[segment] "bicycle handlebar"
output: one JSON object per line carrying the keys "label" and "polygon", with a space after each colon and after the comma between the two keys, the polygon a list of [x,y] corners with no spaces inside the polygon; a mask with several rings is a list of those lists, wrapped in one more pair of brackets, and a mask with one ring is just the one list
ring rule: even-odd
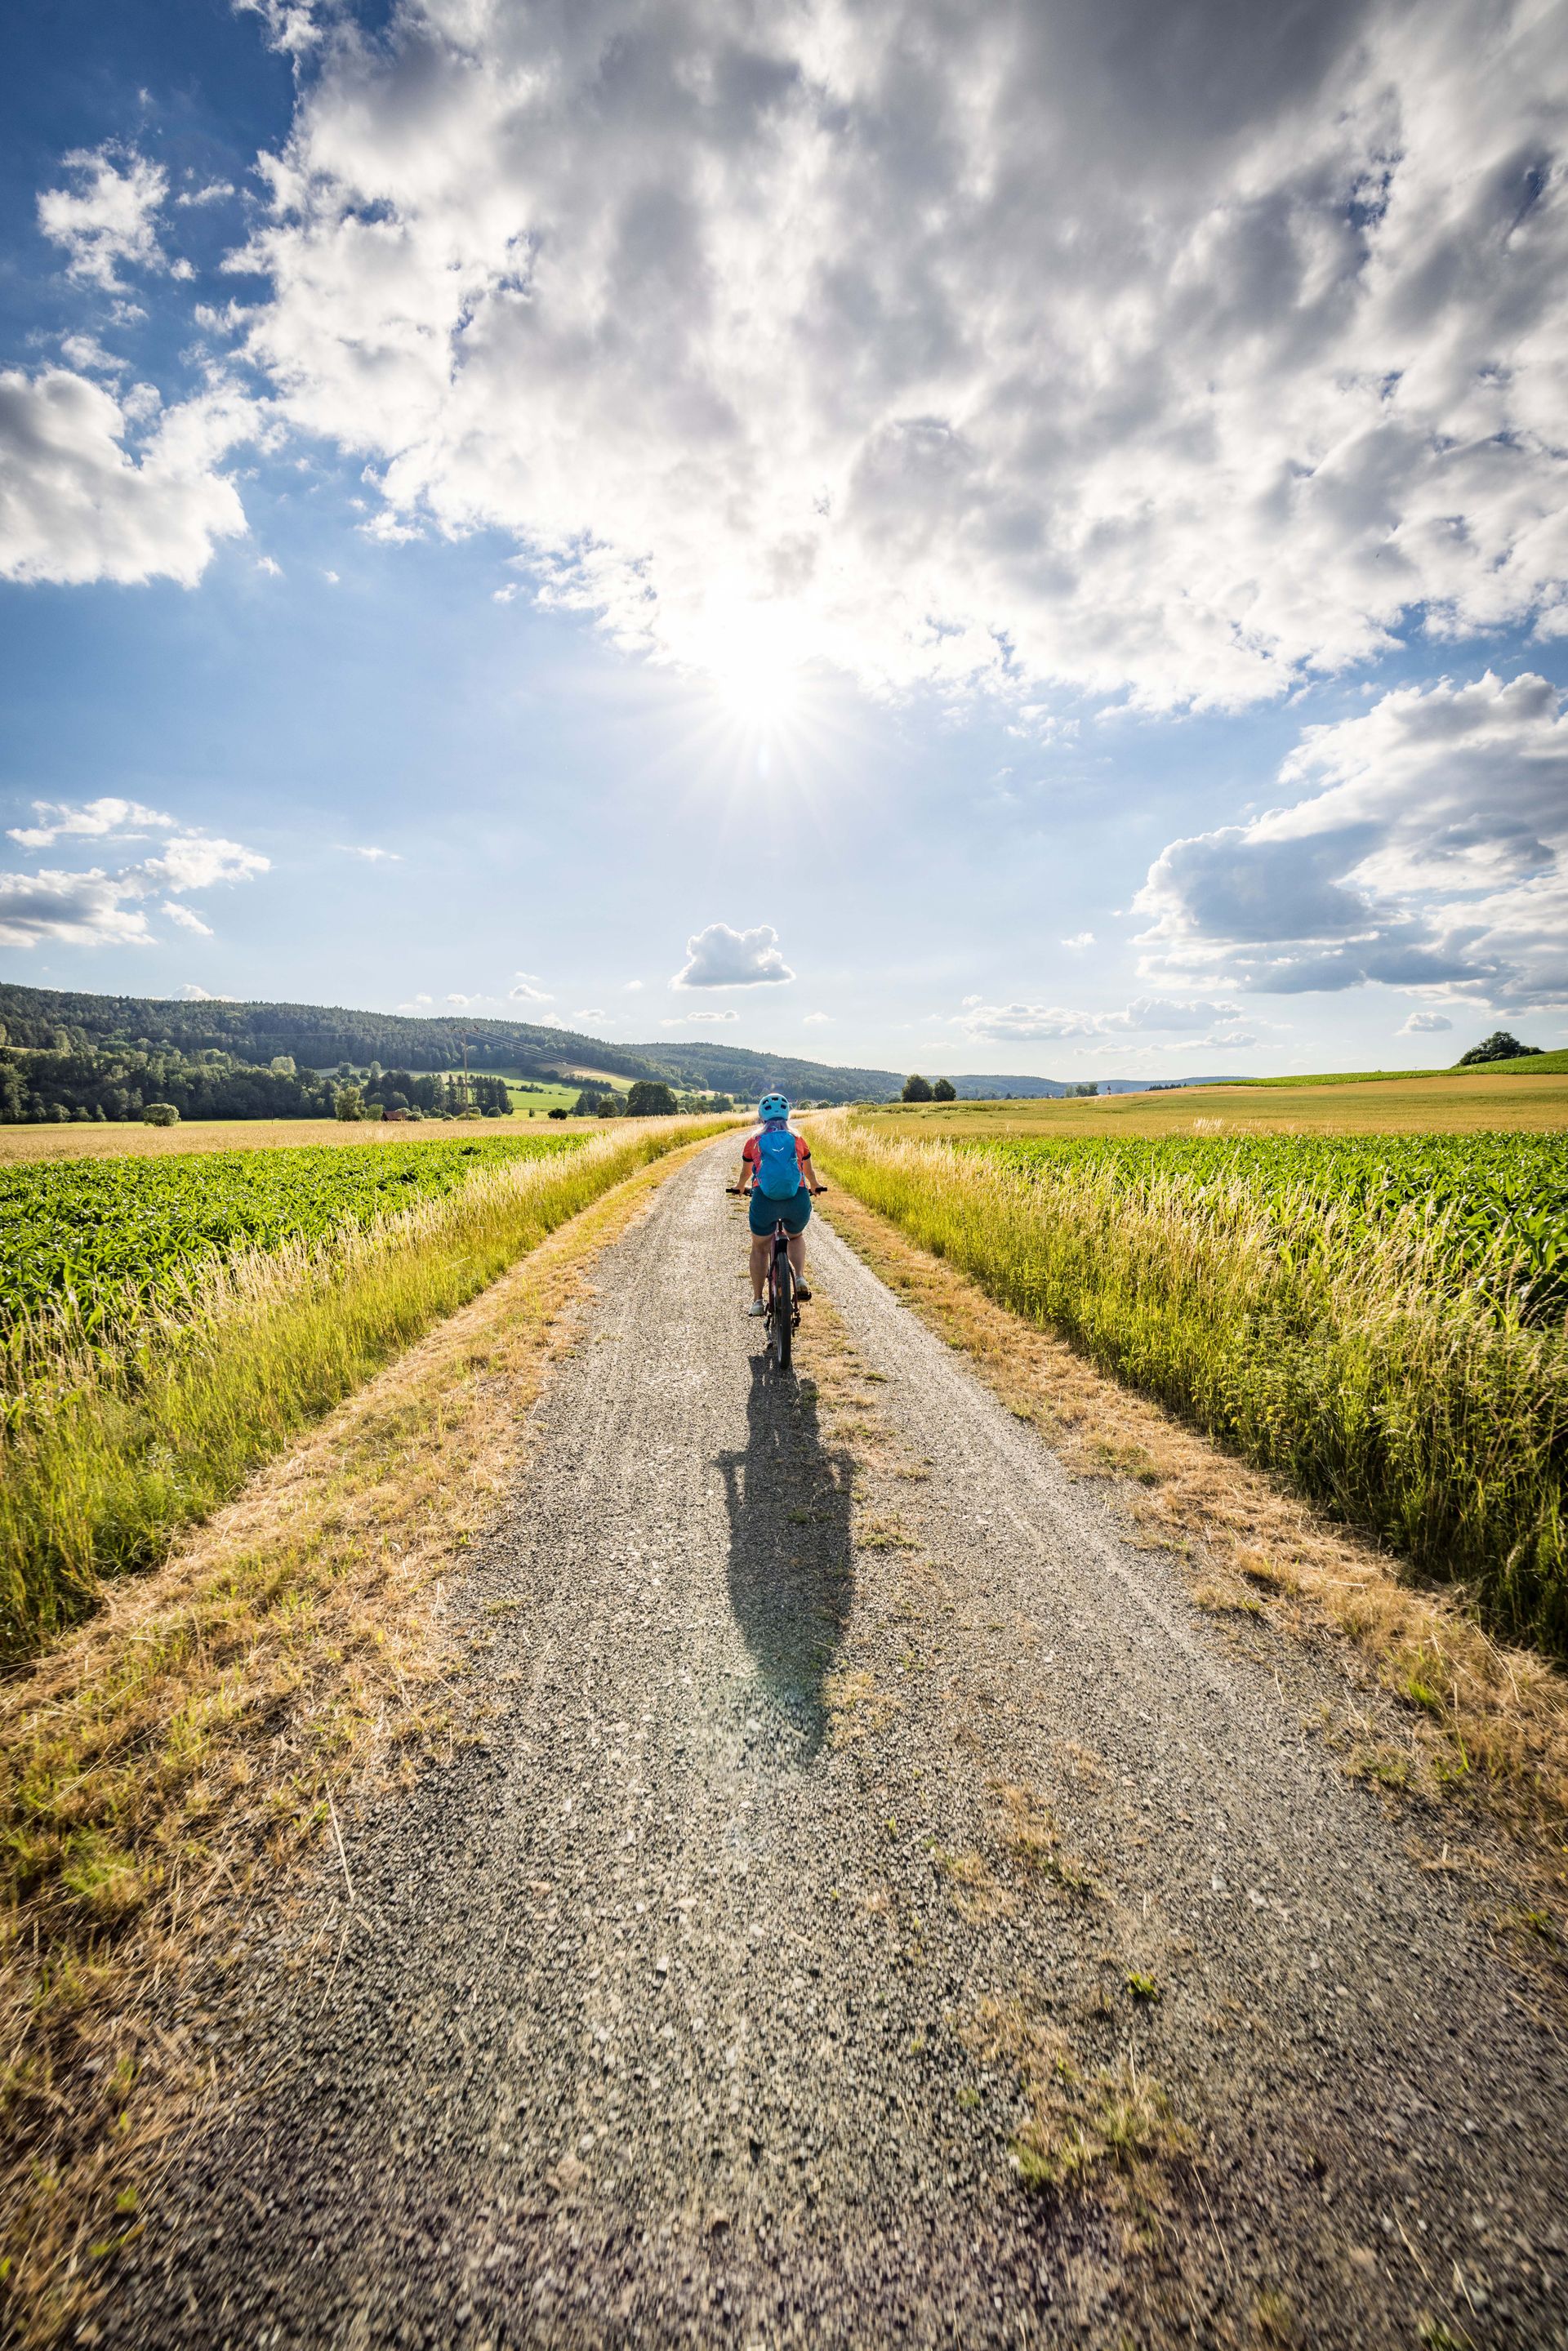
{"label": "bicycle handlebar", "polygon": [[[747,1196],[742,1186],[732,1185],[726,1187],[727,1195],[733,1196]],[[817,1187],[817,1195],[821,1196],[825,1194],[830,1187],[820,1184]]]}

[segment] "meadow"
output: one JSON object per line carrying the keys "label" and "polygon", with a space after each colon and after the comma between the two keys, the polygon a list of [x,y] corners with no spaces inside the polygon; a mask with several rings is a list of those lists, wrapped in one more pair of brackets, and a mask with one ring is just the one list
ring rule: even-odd
{"label": "meadow", "polygon": [[[729,1122],[653,1119],[617,1123],[563,1149],[476,1136],[406,1146],[367,1141],[359,1191],[345,1168],[333,1196],[355,1203],[321,1224],[307,1225],[297,1186],[262,1245],[234,1221],[228,1256],[203,1247],[97,1287],[57,1281],[37,1305],[12,1317],[0,1355],[0,1662],[17,1658],[91,1610],[106,1579],[157,1562],[182,1531],[235,1495],[246,1476],[562,1224],[655,1158]],[[101,1172],[156,1186],[174,1177],[225,1186],[224,1155],[193,1161],[122,1161]],[[162,1248],[159,1218],[120,1217],[120,1262]],[[266,1197],[265,1170],[287,1167],[288,1153],[252,1154],[251,1198]],[[443,1144],[468,1172],[453,1181],[421,1183],[423,1165],[442,1175]],[[101,1173],[85,1168],[10,1171],[68,1184]],[[318,1185],[331,1187],[343,1155],[312,1155]]]}
{"label": "meadow", "polygon": [[926,1136],[973,1134],[1041,1135],[1170,1134],[1198,1132],[1308,1134],[1427,1133],[1511,1130],[1546,1133],[1568,1131],[1568,1077],[1444,1073],[1432,1076],[1236,1083],[1092,1097],[878,1106],[864,1111],[882,1129]]}
{"label": "meadow", "polygon": [[1463,1583],[1490,1628],[1568,1656],[1568,1575],[1563,1494],[1568,1455],[1568,1140],[1517,1131],[1369,1138],[1249,1132],[1196,1135],[1187,1096],[1185,1132],[985,1135],[973,1117],[952,1137],[873,1114],[815,1121],[812,1142],[820,1170],[1022,1316],[1068,1337],[1090,1357],[1389,1546],[1423,1576]]}

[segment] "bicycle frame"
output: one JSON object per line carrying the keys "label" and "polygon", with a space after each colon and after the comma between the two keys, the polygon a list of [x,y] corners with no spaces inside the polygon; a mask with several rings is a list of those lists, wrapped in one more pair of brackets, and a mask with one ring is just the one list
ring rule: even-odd
{"label": "bicycle frame", "polygon": [[794,1293],[794,1277],[788,1253],[789,1235],[781,1217],[774,1226],[765,1291],[766,1321],[770,1353],[778,1371],[789,1370],[791,1362],[793,1332],[799,1325],[800,1311]]}

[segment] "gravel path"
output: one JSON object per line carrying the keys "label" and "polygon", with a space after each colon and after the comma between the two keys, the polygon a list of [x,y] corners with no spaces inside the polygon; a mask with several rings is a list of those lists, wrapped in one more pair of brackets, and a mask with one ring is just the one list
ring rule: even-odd
{"label": "gravel path", "polygon": [[[1568,2057],[1530,1979],[1480,1923],[1477,1879],[1434,1866],[1419,1824],[1351,1782],[1310,1719],[1340,1694],[1296,1646],[1197,1612],[1173,1562],[1131,1545],[1105,1485],[1071,1483],[1033,1430],[1016,1422],[820,1222],[796,1380],[770,1378],[747,1321],[729,1142],[674,1174],[645,1222],[607,1254],[591,1330],[542,1400],[529,1481],[463,1590],[485,1740],[344,1828],[354,1905],[335,1866],[308,1890],[305,1917],[259,1911],[247,1957],[211,1997],[215,2036],[243,2093],[162,2199],[96,2332],[117,2345],[810,2345],[1212,2344],[1568,2346]],[[303,1965],[299,1945],[327,1927],[328,1956]]]}

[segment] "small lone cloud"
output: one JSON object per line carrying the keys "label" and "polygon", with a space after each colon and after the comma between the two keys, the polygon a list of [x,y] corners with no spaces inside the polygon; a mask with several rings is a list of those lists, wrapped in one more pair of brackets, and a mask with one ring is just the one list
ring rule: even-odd
{"label": "small lone cloud", "polygon": [[713,923],[687,940],[687,961],[670,984],[677,989],[789,983],[796,976],[783,959],[773,926],[764,925],[740,932],[723,923]]}
{"label": "small lone cloud", "polygon": [[402,862],[402,854],[376,845],[337,844],[341,852],[371,863],[385,862]]}
{"label": "small lone cloud", "polygon": [[272,578],[280,578],[284,577],[282,566],[269,555],[265,555],[256,559],[256,569],[266,576]]}
{"label": "small lone cloud", "polygon": [[233,998],[218,992],[212,991],[197,984],[186,982],[176,992],[177,999],[188,1002],[216,1001],[235,1001]]}
{"label": "small lone cloud", "polygon": [[519,972],[515,975],[515,983],[508,991],[509,998],[515,1001],[546,1004],[554,1001],[553,994],[543,988],[539,982],[539,976]]}
{"label": "small lone cloud", "polygon": [[735,1009],[715,1010],[666,1018],[662,1020],[661,1026],[671,1027],[738,1021],[741,1015]]}
{"label": "small lone cloud", "polygon": [[1417,1010],[1411,1013],[1396,1033],[1402,1035],[1446,1032],[1452,1030],[1453,1023],[1448,1017],[1437,1012]]}
{"label": "small lone cloud", "polygon": [[402,1013],[415,1014],[424,1011],[432,1006],[433,998],[428,993],[420,993],[412,999],[397,1006],[396,1010]]}
{"label": "small lone cloud", "polygon": [[214,935],[211,927],[189,908],[171,900],[164,903],[162,912],[178,925],[192,933],[204,937],[211,937]]}
{"label": "small lone cloud", "polygon": [[833,1017],[819,1011],[810,1013],[804,1016],[803,1025],[831,1025]]}
{"label": "small lone cloud", "polygon": [[631,980],[625,984],[624,992],[638,992],[643,989],[645,983],[640,978]]}
{"label": "small lone cloud", "polygon": [[1070,936],[1062,938],[1061,944],[1069,950],[1079,951],[1091,947],[1095,944],[1095,935],[1091,931],[1085,930]]}

